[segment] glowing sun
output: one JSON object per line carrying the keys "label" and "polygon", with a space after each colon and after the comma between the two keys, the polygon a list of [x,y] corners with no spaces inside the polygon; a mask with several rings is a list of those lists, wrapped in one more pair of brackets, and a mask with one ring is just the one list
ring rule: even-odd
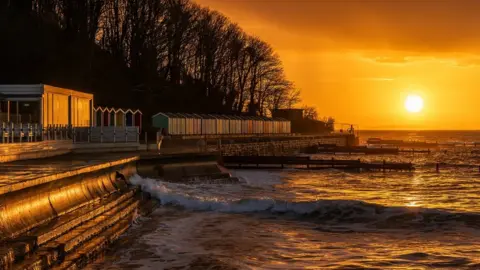
{"label": "glowing sun", "polygon": [[410,95],[406,98],[405,103],[405,108],[408,112],[413,113],[417,113],[423,110],[424,104],[423,98],[417,95]]}

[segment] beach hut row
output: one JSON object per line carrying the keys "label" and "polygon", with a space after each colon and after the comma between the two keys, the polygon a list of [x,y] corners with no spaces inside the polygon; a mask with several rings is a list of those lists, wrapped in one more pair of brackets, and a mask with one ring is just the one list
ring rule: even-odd
{"label": "beach hut row", "polygon": [[167,135],[234,135],[241,134],[245,135],[252,134],[287,134],[291,132],[291,125],[290,121],[280,118],[274,118],[247,116],[237,116],[223,115],[201,114],[171,113],[161,113],[152,116],[152,126],[162,131]]}
{"label": "beach hut row", "polygon": [[113,127],[111,126],[120,127],[129,127],[138,126],[140,131],[142,128],[142,113],[140,110],[124,109],[118,109],[106,107],[99,107],[94,107],[94,126],[101,127]]}

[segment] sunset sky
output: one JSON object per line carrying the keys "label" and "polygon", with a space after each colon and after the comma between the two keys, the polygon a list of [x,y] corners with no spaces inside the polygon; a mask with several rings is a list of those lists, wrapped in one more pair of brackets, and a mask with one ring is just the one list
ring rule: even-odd
{"label": "sunset sky", "polygon": [[[305,104],[317,107],[320,116],[333,116],[340,122],[359,124],[361,129],[480,129],[480,0],[238,0],[195,0],[200,4],[222,12],[249,33],[258,36],[272,45],[283,61],[287,76],[302,90],[302,98]],[[404,107],[404,100],[408,94],[417,94],[424,98],[425,109],[417,114],[407,112]]]}

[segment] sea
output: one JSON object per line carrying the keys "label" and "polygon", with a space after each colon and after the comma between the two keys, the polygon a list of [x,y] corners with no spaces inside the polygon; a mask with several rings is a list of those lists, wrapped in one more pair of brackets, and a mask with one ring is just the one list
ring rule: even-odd
{"label": "sea", "polygon": [[[394,139],[437,142],[445,145],[440,150],[429,153],[408,153],[390,156],[336,155],[338,159],[359,159],[371,161],[412,162],[417,168],[412,172],[357,172],[332,169],[317,171],[295,169],[279,170],[236,170],[231,173],[241,180],[236,184],[180,184],[134,176],[129,180],[160,201],[161,206],[150,215],[136,219],[131,229],[98,261],[90,265],[89,269],[467,269],[480,269],[480,143],[476,149],[471,143],[480,142],[480,132],[470,131],[360,131],[361,142],[373,137]],[[332,158],[315,154],[314,158]],[[436,171],[436,163],[440,164],[440,172]]]}

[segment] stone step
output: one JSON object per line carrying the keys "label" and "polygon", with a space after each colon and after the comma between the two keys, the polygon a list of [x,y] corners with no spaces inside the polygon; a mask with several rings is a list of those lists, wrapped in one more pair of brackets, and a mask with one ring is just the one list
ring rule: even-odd
{"label": "stone step", "polygon": [[86,242],[80,247],[76,249],[74,253],[71,253],[66,256],[63,262],[59,265],[52,269],[79,269],[85,267],[89,263],[93,262],[99,255],[103,253],[104,249],[110,244],[119,238],[130,226],[133,217],[133,213],[128,216],[123,218],[113,226],[109,228],[94,238]]}
{"label": "stone step", "polygon": [[37,244],[42,245],[48,241],[63,234],[72,228],[97,216],[111,209],[134,196],[136,190],[131,190],[123,194],[114,193],[106,199],[100,200],[96,203],[72,213],[61,217],[46,225],[38,228],[28,234],[37,237]]}
{"label": "stone step", "polygon": [[76,176],[73,178],[60,179],[56,182],[3,195],[0,196],[0,242],[18,237],[35,228],[51,222],[59,217],[69,213],[90,204],[98,198],[102,198],[120,190],[128,190],[127,184],[121,179],[116,177],[118,172],[107,169],[101,171],[89,173],[88,175]]}
{"label": "stone step", "polygon": [[103,216],[113,216],[118,210],[120,212],[132,202],[137,189],[133,189],[123,194],[114,193],[108,197],[101,200],[95,200],[95,202],[66,215],[62,216],[51,222],[43,226],[37,228],[31,231],[26,235],[22,237],[14,239],[6,243],[7,248],[0,249],[0,268],[5,268],[13,263],[22,260],[25,256],[33,251],[38,246],[42,246],[35,254],[35,258],[31,258],[22,263],[20,269],[28,269],[33,265],[42,261],[47,261],[56,260],[59,254],[58,246],[54,245],[53,247],[44,244],[58,237],[64,237],[74,231],[86,224],[94,224],[99,222],[99,218],[104,219]]}
{"label": "stone step", "polygon": [[[70,258],[77,253],[76,249],[79,249],[85,245],[98,238],[102,240],[102,234],[105,232],[121,223],[121,221],[127,217],[131,220],[135,210],[138,207],[139,201],[134,198],[130,198],[118,206],[74,229],[61,236],[55,240],[51,241],[45,245],[41,246],[35,254],[18,265],[13,268],[16,269],[47,269],[59,261],[61,261],[68,256]],[[75,252],[71,255],[68,253],[75,250]]]}
{"label": "stone step", "polygon": [[32,230],[25,235],[8,241],[4,241],[4,248],[0,249],[0,267],[11,264],[15,261],[22,259],[26,255],[33,250],[36,246],[41,245],[50,240],[62,234],[76,226],[110,209],[133,196],[136,191],[133,190],[121,195],[117,193],[113,194],[106,198],[102,199],[97,198],[81,208],[61,216],[47,224],[38,227]]}
{"label": "stone step", "polygon": [[45,247],[50,248],[55,248],[62,254],[68,253],[83,242],[96,235],[108,227],[112,225],[120,219],[133,211],[138,206],[139,202],[135,199],[131,198],[120,205],[85,223],[77,227],[56,239],[46,244]]}
{"label": "stone step", "polygon": [[51,249],[40,248],[40,249],[36,251],[34,255],[26,259],[20,263],[13,266],[12,269],[19,270],[32,270],[49,269],[52,265],[58,261],[60,257],[57,250]]}

